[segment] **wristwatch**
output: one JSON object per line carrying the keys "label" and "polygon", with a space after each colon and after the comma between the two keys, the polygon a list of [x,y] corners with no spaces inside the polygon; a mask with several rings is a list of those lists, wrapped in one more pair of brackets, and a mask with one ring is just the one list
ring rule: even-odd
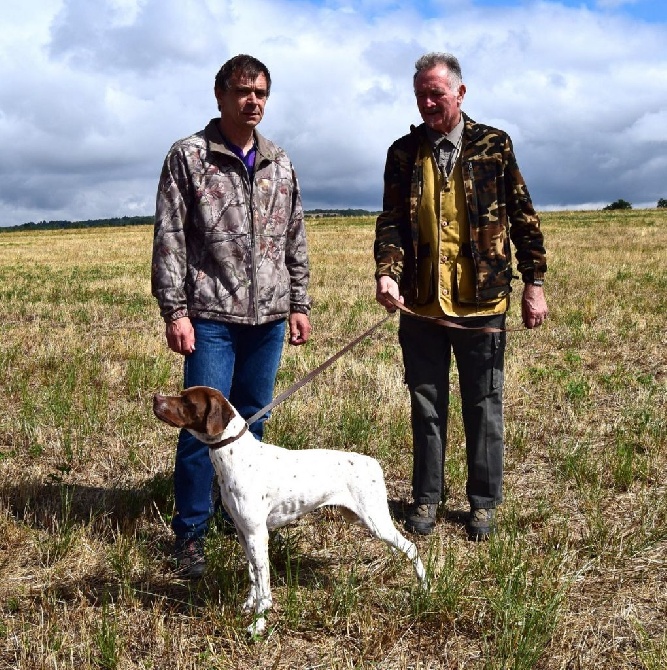
{"label": "wristwatch", "polygon": [[544,280],[540,279],[534,279],[529,281],[525,283],[530,284],[535,286],[542,287],[544,284]]}

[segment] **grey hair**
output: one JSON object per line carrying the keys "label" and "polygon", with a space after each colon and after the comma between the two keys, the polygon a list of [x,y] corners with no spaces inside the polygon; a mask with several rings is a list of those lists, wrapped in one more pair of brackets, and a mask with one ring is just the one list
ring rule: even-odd
{"label": "grey hair", "polygon": [[415,64],[415,73],[413,79],[413,85],[416,81],[416,78],[422,71],[431,69],[438,66],[445,66],[448,71],[448,79],[452,89],[458,88],[462,83],[462,73],[460,64],[457,58],[453,55],[449,53],[439,52],[431,52],[424,55],[417,60]]}

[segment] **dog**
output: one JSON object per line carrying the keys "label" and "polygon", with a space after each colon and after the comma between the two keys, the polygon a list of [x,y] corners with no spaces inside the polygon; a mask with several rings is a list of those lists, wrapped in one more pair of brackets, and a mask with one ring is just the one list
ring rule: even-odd
{"label": "dog", "polygon": [[377,460],[362,454],[325,449],[290,450],[261,442],[251,434],[245,421],[219,390],[203,386],[186,388],[177,396],[154,395],[153,410],[157,418],[174,427],[183,428],[207,445],[219,484],[222,503],[234,522],[240,543],[248,561],[250,592],[243,606],[244,613],[255,612],[254,620],[247,630],[253,636],[265,632],[267,611],[272,607],[268,549],[269,531],[283,526],[322,506],[339,506],[346,516],[362,523],[374,535],[405,555],[411,562],[422,588],[427,586],[426,574],[415,545],[404,537],[394,526],[388,507],[386,487],[382,470]]}

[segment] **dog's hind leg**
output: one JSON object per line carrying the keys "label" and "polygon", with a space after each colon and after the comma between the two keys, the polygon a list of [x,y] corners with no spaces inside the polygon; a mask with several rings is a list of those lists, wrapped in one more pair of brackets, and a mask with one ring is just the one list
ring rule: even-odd
{"label": "dog's hind leg", "polygon": [[399,532],[394,527],[394,534],[393,539],[390,537],[382,537],[385,541],[406,555],[411,562],[420,584],[424,587],[428,585],[426,572],[420,558],[415,544],[408,540]]}
{"label": "dog's hind leg", "polygon": [[360,520],[376,538],[382,540],[405,555],[411,562],[419,582],[424,587],[428,586],[426,572],[417,551],[416,545],[403,536],[395,527],[391,518],[388,508],[378,508],[377,502],[373,508],[370,504],[356,512]]}

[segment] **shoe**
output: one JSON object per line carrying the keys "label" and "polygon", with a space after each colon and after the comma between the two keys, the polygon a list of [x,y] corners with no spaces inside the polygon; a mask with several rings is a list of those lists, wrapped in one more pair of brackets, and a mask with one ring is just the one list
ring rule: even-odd
{"label": "shoe", "polygon": [[496,533],[495,508],[471,508],[470,516],[466,524],[466,529],[469,539],[473,541],[480,541],[487,540],[491,534]]}
{"label": "shoe", "polygon": [[173,556],[176,564],[176,572],[180,578],[196,580],[202,577],[206,566],[204,551],[204,537],[194,537],[196,538],[176,539]]}
{"label": "shoe", "polygon": [[429,504],[416,504],[412,512],[405,520],[405,528],[410,532],[425,535],[432,533],[436,522],[437,504]]}

